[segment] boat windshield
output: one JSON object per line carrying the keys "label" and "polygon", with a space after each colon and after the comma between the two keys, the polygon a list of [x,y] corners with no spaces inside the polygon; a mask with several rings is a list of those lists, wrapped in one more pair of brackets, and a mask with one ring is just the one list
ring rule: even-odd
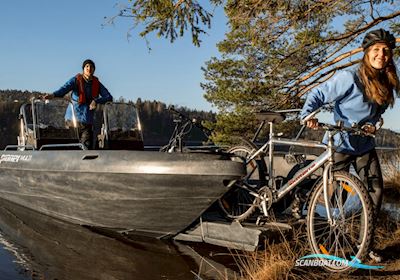
{"label": "boat windshield", "polygon": [[66,129],[65,120],[65,113],[67,106],[72,106],[72,104],[64,100],[60,99],[55,99],[50,102],[39,102],[35,103],[35,108],[36,122],[40,129],[41,128]]}
{"label": "boat windshield", "polygon": [[[73,104],[63,99],[53,99],[49,102],[45,102],[41,100],[34,100],[29,104],[24,104],[21,109],[21,113],[23,117],[25,143],[33,146],[38,149],[43,145],[54,144],[61,145],[59,144],[79,143],[79,134],[75,120],[67,124],[65,121],[65,114],[67,107]],[[106,103],[108,104],[98,106],[95,112],[93,127],[95,141],[97,141],[96,148],[105,149],[120,149],[143,150],[143,139],[137,110],[133,104],[119,103]]]}
{"label": "boat windshield", "polygon": [[143,140],[141,128],[137,110],[133,104],[125,103],[108,103],[104,106],[103,113],[103,125],[101,133],[98,138],[100,141],[99,148],[117,149],[143,149]]}
{"label": "boat windshield", "polygon": [[34,102],[34,111],[36,127],[36,137],[38,141],[38,146],[46,144],[57,144],[78,143],[79,141],[78,130],[74,127],[70,127],[66,126],[65,119],[65,114],[67,106],[72,106],[71,103],[63,99],[54,99],[49,102],[39,101]]}
{"label": "boat windshield", "polygon": [[140,130],[140,126],[138,121],[137,112],[133,104],[117,103],[110,103],[105,106],[104,110],[107,115],[107,125],[110,131],[117,131],[126,132],[134,130]]}

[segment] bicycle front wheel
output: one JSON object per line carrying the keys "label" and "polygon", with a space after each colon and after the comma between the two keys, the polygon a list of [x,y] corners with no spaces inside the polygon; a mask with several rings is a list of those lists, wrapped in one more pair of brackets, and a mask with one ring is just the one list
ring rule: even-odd
{"label": "bicycle front wheel", "polygon": [[309,201],[307,219],[307,234],[312,253],[317,254],[323,254],[315,257],[320,259],[324,265],[324,268],[329,271],[340,272],[346,271],[354,268],[358,262],[366,256],[370,245],[373,228],[373,207],[371,199],[365,186],[358,178],[347,172],[342,171],[332,172],[333,180],[332,185],[328,185],[328,202],[331,214],[332,223],[328,222],[322,179],[314,189]]}

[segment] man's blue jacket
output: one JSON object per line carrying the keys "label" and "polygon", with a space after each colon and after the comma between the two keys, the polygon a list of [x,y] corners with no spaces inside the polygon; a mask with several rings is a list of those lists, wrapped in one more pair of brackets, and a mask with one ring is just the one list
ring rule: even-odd
{"label": "man's blue jacket", "polygon": [[[79,93],[77,80],[76,75],[70,79],[61,87],[52,94],[56,97],[62,97],[68,93],[68,92],[72,91],[71,97],[74,110],[77,121],[86,124],[92,124],[93,120],[94,110],[89,110],[89,105],[93,99],[92,94],[92,81],[84,81],[84,90],[86,98],[86,102],[83,104],[79,104]],[[99,84],[99,97],[94,99],[97,104],[103,104],[114,99],[109,92],[103,85],[100,81]],[[65,120],[72,120],[72,109],[69,105],[65,114]]]}

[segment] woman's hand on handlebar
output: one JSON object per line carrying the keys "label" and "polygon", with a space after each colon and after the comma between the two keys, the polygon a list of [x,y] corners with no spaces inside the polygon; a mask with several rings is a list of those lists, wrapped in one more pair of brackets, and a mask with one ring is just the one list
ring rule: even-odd
{"label": "woman's hand on handlebar", "polygon": [[48,94],[50,93],[43,95],[40,96],[40,99],[44,101],[47,100],[53,99],[56,97],[52,94]]}
{"label": "woman's hand on handlebar", "polygon": [[317,118],[313,118],[307,121],[306,122],[306,126],[309,128],[313,129],[317,129],[319,127],[319,123]]}
{"label": "woman's hand on handlebar", "polygon": [[364,124],[361,128],[366,134],[374,135],[375,134],[377,129],[376,128],[374,125],[367,123],[368,124]]}

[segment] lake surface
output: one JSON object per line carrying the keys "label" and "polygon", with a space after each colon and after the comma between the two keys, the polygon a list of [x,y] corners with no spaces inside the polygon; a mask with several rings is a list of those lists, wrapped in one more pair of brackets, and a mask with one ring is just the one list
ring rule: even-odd
{"label": "lake surface", "polygon": [[82,280],[89,279],[103,280],[124,279],[172,279],[176,280],[185,279],[224,279],[220,273],[233,277],[235,267],[235,263],[231,252],[222,248],[202,244],[165,241],[139,236],[130,236],[115,234],[105,231],[69,224],[26,209],[0,199],[0,280],[53,279],[78,279]]}

